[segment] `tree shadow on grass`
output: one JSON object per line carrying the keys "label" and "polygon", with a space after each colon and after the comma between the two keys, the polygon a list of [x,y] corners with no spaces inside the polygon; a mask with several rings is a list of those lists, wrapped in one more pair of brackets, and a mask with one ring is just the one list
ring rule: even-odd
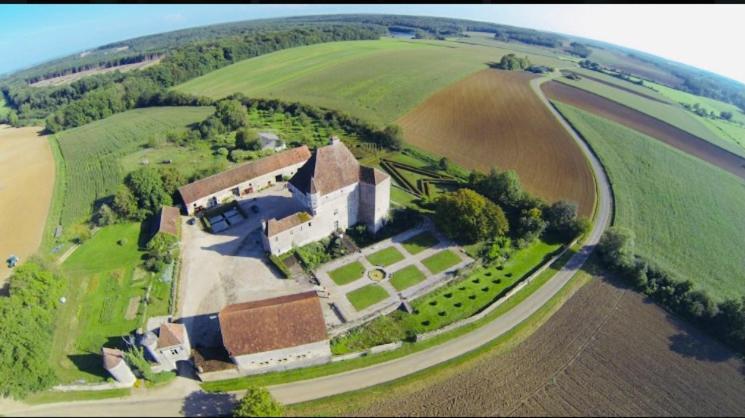
{"label": "tree shadow on grass", "polygon": [[200,391],[194,391],[185,398],[180,412],[185,416],[192,417],[227,417],[232,415],[232,412],[237,402],[236,396],[225,393],[207,393]]}
{"label": "tree shadow on grass", "polygon": [[689,332],[683,330],[677,334],[669,337],[669,349],[686,357],[694,358],[698,360],[718,362],[726,361],[734,357],[734,353],[714,341],[710,338],[698,334],[698,332]]}

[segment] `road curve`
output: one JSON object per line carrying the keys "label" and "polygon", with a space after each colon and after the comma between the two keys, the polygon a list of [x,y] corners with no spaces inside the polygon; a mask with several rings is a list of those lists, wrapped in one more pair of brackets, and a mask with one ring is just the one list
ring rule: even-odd
{"label": "road curve", "polygon": [[[531,87],[560,123],[570,134],[589,161],[596,180],[597,194],[596,216],[592,229],[581,250],[569,259],[565,266],[542,286],[517,306],[490,322],[462,336],[433,347],[404,357],[343,373],[268,387],[269,391],[282,403],[289,404],[312,400],[360,389],[391,381],[462,355],[483,345],[508,331],[533,314],[560,290],[575,274],[588,258],[611,219],[613,205],[609,182],[602,166],[590,149],[571,127],[551,105],[539,88],[540,84],[553,77],[542,77],[531,80]],[[172,415],[186,403],[186,399],[200,393],[193,390],[197,385],[190,385],[190,389],[164,396],[155,392],[142,397],[94,401],[30,407],[11,408],[5,412],[14,415],[43,415],[47,414],[76,416],[130,415],[134,416],[144,413],[152,416],[161,415]],[[226,395],[212,394],[203,394],[205,398]]]}

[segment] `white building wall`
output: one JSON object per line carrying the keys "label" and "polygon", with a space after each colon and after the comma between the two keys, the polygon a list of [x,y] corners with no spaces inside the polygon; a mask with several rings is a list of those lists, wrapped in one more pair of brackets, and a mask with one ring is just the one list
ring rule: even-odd
{"label": "white building wall", "polygon": [[186,344],[156,349],[158,363],[165,369],[170,370],[177,370],[176,362],[181,361],[189,361],[191,354],[191,348],[188,342]]}
{"label": "white building wall", "polygon": [[261,373],[279,370],[285,370],[330,362],[332,356],[328,339],[323,341],[292,347],[265,352],[232,357],[240,372],[248,372],[248,374]]}
{"label": "white building wall", "polygon": [[375,187],[374,221],[373,228],[373,232],[377,232],[382,227],[390,209],[390,193],[391,179],[388,177],[377,185]]}
{"label": "white building wall", "polygon": [[[322,239],[328,236],[338,228],[343,230],[357,223],[360,197],[360,189],[357,183],[326,195],[316,198],[319,204],[316,212],[310,221],[301,224],[270,237],[264,236],[264,247],[275,256],[291,250],[293,246],[299,247],[308,243]],[[300,193],[293,187],[291,191],[301,203],[306,204],[310,201],[310,196]]]}
{"label": "white building wall", "polygon": [[129,367],[123,359],[118,365],[108,370],[114,379],[123,384],[128,385],[132,385],[136,382],[136,378]]}
{"label": "white building wall", "polygon": [[213,206],[210,199],[214,198],[217,205],[221,204],[224,199],[230,197],[237,197],[234,193],[234,189],[238,187],[240,195],[245,194],[251,187],[254,192],[276,183],[276,176],[292,176],[306,162],[302,162],[297,164],[291,165],[271,172],[261,176],[250,179],[195,201],[187,206],[187,210],[188,214],[192,215],[197,207],[209,208]]}

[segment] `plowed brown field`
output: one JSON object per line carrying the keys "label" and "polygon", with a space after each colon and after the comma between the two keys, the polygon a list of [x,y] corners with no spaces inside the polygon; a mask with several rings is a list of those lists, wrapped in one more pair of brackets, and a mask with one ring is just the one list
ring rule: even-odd
{"label": "plowed brown field", "polygon": [[709,162],[740,177],[745,179],[745,159],[712,144],[685,131],[639,111],[587,91],[553,81],[540,85],[543,91],[550,100],[556,100],[576,107],[621,124],[657,139],[682,151]]}
{"label": "plowed brown field", "polygon": [[595,198],[595,185],[590,168],[579,148],[530,88],[529,81],[534,78],[533,74],[488,69],[477,73],[436,93],[399,120],[407,141],[430,152],[444,156],[468,168],[487,172],[493,167],[516,170],[526,190],[549,201],[564,199],[578,204],[580,214],[590,216]]}
{"label": "plowed brown field", "polygon": [[739,415],[745,414],[745,376],[742,361],[734,357],[732,352],[648,302],[639,294],[596,277],[581,289],[535,333],[517,347],[503,354],[488,354],[441,379],[433,378],[433,383],[418,391],[396,390],[378,398],[383,400],[353,413],[363,415],[406,416],[447,415],[470,416],[499,415]]}
{"label": "plowed brown field", "polygon": [[45,137],[39,135],[40,128],[13,128],[0,124],[0,288],[11,273],[4,261],[12,254],[19,256],[23,262],[35,252],[40,244],[50,204],[54,182],[55,169],[54,162],[49,143]]}

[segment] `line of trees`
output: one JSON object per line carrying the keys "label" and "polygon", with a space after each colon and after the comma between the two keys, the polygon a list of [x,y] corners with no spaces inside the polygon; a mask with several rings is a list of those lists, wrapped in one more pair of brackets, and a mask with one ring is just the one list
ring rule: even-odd
{"label": "line of trees", "polygon": [[576,205],[565,201],[557,201],[550,205],[539,198],[532,196],[523,190],[517,175],[513,170],[501,172],[493,168],[488,175],[473,171],[466,187],[449,193],[443,193],[434,202],[434,219],[440,229],[449,237],[463,244],[471,244],[477,242],[487,242],[482,254],[488,261],[494,261],[507,256],[510,248],[523,248],[539,237],[549,240],[567,243],[588,230],[590,226],[589,220],[578,216]]}
{"label": "line of trees", "polygon": [[633,231],[622,227],[611,227],[603,235],[597,248],[601,261],[611,270],[616,272],[637,289],[657,302],[668,310],[685,318],[712,336],[741,353],[745,353],[745,296],[739,299],[729,298],[716,304],[705,291],[695,288],[691,281],[682,281],[675,278],[668,272],[636,255]]}
{"label": "line of trees", "polygon": [[9,105],[17,111],[20,121],[46,118],[47,129],[51,132],[78,126],[126,110],[160,103],[154,99],[168,97],[165,89],[244,59],[287,48],[326,42],[352,40],[377,39],[385,33],[385,28],[371,25],[351,24],[326,24],[283,30],[251,33],[243,36],[224,38],[191,44],[175,49],[158,64],[142,70],[125,73],[115,72],[86,77],[67,86],[53,87],[33,87],[21,82],[5,85],[2,89]]}
{"label": "line of trees", "polygon": [[0,377],[0,396],[7,396],[20,399],[33,392],[45,390],[56,384],[57,379],[49,361],[51,353],[56,312],[65,288],[65,282],[62,277],[35,261],[29,261],[16,269],[9,280],[9,296],[0,298]]}

